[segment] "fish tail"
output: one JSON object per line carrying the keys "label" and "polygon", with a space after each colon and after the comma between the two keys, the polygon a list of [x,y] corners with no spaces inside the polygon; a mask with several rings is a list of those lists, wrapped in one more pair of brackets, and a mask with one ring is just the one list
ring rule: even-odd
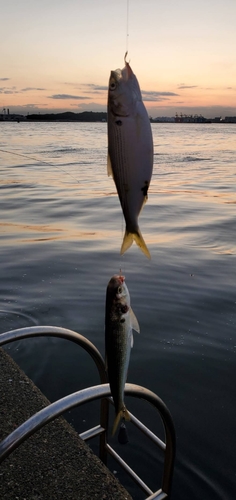
{"label": "fish tail", "polygon": [[125,408],[126,407],[122,408],[116,416],[113,426],[112,432],[112,436],[114,435],[121,420],[124,419],[127,421],[130,421],[131,419],[130,415],[127,409]]}
{"label": "fish tail", "polygon": [[135,241],[142,251],[149,259],[151,258],[150,253],[142,236],[140,229],[138,228],[137,232],[133,233],[130,232],[126,229],[120,253],[124,255],[125,251],[129,249],[133,242],[134,241]]}

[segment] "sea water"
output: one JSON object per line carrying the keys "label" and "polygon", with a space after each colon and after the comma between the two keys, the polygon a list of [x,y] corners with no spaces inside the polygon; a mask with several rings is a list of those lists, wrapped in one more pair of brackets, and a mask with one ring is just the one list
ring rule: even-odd
{"label": "sea water", "polygon": [[[121,257],[119,253],[125,226],[113,179],[107,177],[107,132],[105,123],[54,123],[2,122],[0,130],[0,332],[32,325],[57,325],[77,331],[93,342],[104,356],[104,323],[106,286],[112,275],[122,270],[131,296],[131,304],[140,324],[141,335],[134,333],[134,346],[131,354],[128,381],[151,389],[164,400],[172,414],[176,429],[177,447],[172,500],[234,500],[236,488],[235,454],[236,304],[236,126],[224,124],[152,124],[154,143],[154,169],[148,200],[139,218],[141,230],[152,257],[150,262],[135,244]],[[51,401],[82,388],[100,383],[97,371],[87,353],[67,342],[53,338],[39,338],[15,342],[6,349]],[[111,442],[147,484],[154,489],[159,488],[160,462],[152,445],[128,424],[129,444],[120,448],[115,437]],[[79,432],[99,423],[92,406],[86,405],[65,415]],[[155,432],[159,432],[158,417],[150,405],[127,398],[126,405]],[[109,460],[109,465],[136,500],[146,497],[113,462]]]}

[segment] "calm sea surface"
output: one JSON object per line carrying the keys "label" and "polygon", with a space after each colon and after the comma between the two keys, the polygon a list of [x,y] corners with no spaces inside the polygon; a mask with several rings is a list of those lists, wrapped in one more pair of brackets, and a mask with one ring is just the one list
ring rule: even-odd
{"label": "calm sea surface", "polygon": [[[104,355],[104,314],[106,286],[112,275],[122,269],[131,295],[132,306],[140,325],[141,333],[135,336],[127,381],[145,386],[159,395],[169,407],[175,423],[177,436],[177,452],[172,500],[234,500],[236,493],[236,256],[236,126],[223,124],[154,124],[155,165],[148,201],[140,217],[140,227],[153,259],[149,261],[134,244],[122,258],[119,254],[124,228],[121,210],[113,181],[106,173],[107,138],[106,123],[0,123],[0,332],[32,325],[59,325],[76,331],[89,338]],[[87,354],[68,342],[50,338],[36,338],[10,344],[6,349],[51,401],[77,390],[99,383],[97,371]],[[155,450],[128,425],[130,442],[120,452],[151,487],[157,488],[156,477],[160,462],[155,463]],[[155,411],[146,403],[127,398],[127,406],[155,432],[159,429]],[[95,424],[93,408],[87,405],[66,415],[79,432]],[[110,467],[136,500],[146,497],[111,461]],[[111,442],[120,450],[114,438]]]}

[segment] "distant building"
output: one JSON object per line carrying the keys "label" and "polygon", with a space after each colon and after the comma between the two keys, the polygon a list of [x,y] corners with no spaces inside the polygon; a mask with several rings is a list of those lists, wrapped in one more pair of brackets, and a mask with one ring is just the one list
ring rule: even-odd
{"label": "distant building", "polygon": [[25,121],[26,119],[26,117],[22,115],[16,114],[10,114],[10,110],[3,107],[2,112],[0,115],[0,121],[18,121],[16,122]]}
{"label": "distant building", "polygon": [[215,117],[211,119],[212,123],[222,123],[222,117]]}
{"label": "distant building", "polygon": [[234,118],[233,116],[231,117],[227,116],[229,117],[226,116],[224,121],[226,122],[224,123],[236,123],[236,115]]}
{"label": "distant building", "polygon": [[168,117],[162,116],[164,117],[157,117],[153,119],[151,117],[151,122],[156,123],[161,123],[165,122],[170,123],[172,123],[176,120],[172,117]]}
{"label": "distant building", "polygon": [[180,115],[177,113],[176,112],[175,118],[175,122],[178,123],[210,123],[211,121],[211,120],[204,117],[200,114],[201,115],[194,114],[196,115],[188,115],[180,113]]}

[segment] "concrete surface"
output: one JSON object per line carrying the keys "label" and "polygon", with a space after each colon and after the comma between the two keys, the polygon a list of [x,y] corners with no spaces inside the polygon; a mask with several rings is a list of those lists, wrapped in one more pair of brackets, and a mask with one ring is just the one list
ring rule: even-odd
{"label": "concrete surface", "polygon": [[[112,474],[81,439],[75,430],[61,417],[44,427],[12,453],[0,466],[0,498],[6,500],[90,500],[94,499],[105,500],[131,500],[131,497]],[[27,419],[42,408],[50,403],[35,385],[20,369],[8,354],[0,347],[0,441]]]}

